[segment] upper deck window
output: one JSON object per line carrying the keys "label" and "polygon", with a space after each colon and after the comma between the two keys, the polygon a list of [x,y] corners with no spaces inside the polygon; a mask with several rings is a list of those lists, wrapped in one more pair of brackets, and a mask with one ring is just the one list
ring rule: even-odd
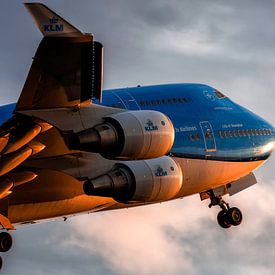
{"label": "upper deck window", "polygon": [[218,97],[216,98],[222,99],[227,97],[224,95],[224,94],[217,90],[215,90],[215,95]]}

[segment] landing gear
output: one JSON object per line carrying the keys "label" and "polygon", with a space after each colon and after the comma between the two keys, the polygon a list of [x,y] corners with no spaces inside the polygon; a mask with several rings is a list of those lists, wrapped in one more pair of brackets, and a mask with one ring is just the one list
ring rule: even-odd
{"label": "landing gear", "polygon": [[[12,238],[10,234],[6,232],[1,232],[0,235],[0,252],[6,252],[10,250],[12,246]],[[1,269],[3,264],[3,260],[1,256],[0,257],[0,271]]]}
{"label": "landing gear", "polygon": [[9,251],[12,246],[12,238],[10,234],[6,232],[1,232],[0,235],[0,252],[5,252]]}
{"label": "landing gear", "polygon": [[238,208],[234,207],[230,208],[228,203],[227,203],[223,200],[221,196],[215,196],[213,191],[209,191],[209,195],[211,202],[209,205],[209,209],[210,208],[217,205],[220,206],[222,210],[218,213],[217,218],[218,224],[223,228],[229,228],[231,225],[236,226],[241,224],[242,220],[242,214],[240,210]]}

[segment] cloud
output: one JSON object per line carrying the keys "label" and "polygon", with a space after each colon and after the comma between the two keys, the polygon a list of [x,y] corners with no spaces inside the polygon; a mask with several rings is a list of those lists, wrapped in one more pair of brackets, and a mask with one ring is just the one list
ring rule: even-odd
{"label": "cloud", "polygon": [[[206,203],[200,203],[198,195],[173,202],[133,209],[94,214],[88,217],[75,219],[71,224],[73,234],[66,240],[61,243],[64,248],[70,249],[75,246],[88,253],[91,257],[100,256],[106,264],[117,274],[180,274],[184,273],[193,274],[256,274],[261,271],[265,274],[271,274],[275,265],[273,260],[275,255],[272,240],[275,236],[275,215],[274,211],[275,203],[273,196],[275,189],[275,181],[264,184],[259,184],[231,198],[226,198],[234,205],[238,205],[244,212],[244,221],[242,226],[231,228],[227,231],[219,228],[216,222],[216,215],[218,208],[209,210]],[[229,259],[233,265],[228,264]]]}

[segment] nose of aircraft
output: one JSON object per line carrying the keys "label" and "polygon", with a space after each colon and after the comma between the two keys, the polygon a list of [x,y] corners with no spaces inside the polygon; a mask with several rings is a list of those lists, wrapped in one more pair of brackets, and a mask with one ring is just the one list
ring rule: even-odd
{"label": "nose of aircraft", "polygon": [[262,153],[269,153],[271,154],[275,149],[275,128],[270,124],[268,124],[263,137],[262,144]]}

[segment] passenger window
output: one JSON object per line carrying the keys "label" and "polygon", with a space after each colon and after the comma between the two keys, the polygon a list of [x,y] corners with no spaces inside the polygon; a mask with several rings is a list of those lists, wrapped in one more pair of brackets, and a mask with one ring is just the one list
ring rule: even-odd
{"label": "passenger window", "polygon": [[196,135],[196,140],[199,141],[200,139],[200,137],[198,133]]}
{"label": "passenger window", "polygon": [[178,98],[178,102],[180,103],[184,103],[183,102],[181,98]]}
{"label": "passenger window", "polygon": [[220,138],[223,138],[223,134],[221,130],[220,132],[219,135],[220,133]]}
{"label": "passenger window", "polygon": [[252,136],[255,136],[255,132],[252,128],[251,132]]}
{"label": "passenger window", "polygon": [[269,129],[270,135],[274,134],[272,133],[272,129]]}
{"label": "passenger window", "polygon": [[191,133],[190,138],[193,143],[195,140],[195,138],[193,134],[192,135]]}
{"label": "passenger window", "polygon": [[247,130],[247,135],[250,136],[251,135],[250,130]]}
{"label": "passenger window", "polygon": [[255,133],[257,137],[259,134],[258,129],[255,129]]}
{"label": "passenger window", "polygon": [[165,104],[166,104],[166,100],[164,99],[162,99],[162,103]]}
{"label": "passenger window", "polygon": [[156,105],[156,101],[155,100],[151,100],[151,103],[154,107]]}
{"label": "passenger window", "polygon": [[228,137],[228,132],[226,131],[224,131],[224,134],[227,139]]}
{"label": "passenger window", "polygon": [[259,133],[261,135],[263,135],[263,132],[260,128]]}
{"label": "passenger window", "polygon": [[183,98],[183,101],[186,103],[189,101],[185,98]]}
{"label": "passenger window", "polygon": [[246,136],[246,132],[247,131],[243,130],[242,131],[243,136]]}
{"label": "passenger window", "polygon": [[140,106],[144,106],[145,105],[144,101],[140,101],[139,104]]}
{"label": "passenger window", "polygon": [[175,98],[173,98],[173,102],[176,103],[177,103],[177,99]]}
{"label": "passenger window", "polygon": [[150,104],[150,102],[146,100],[146,105],[149,106]]}
{"label": "passenger window", "polygon": [[172,102],[170,98],[167,99],[167,100],[170,105]]}
{"label": "passenger window", "polygon": [[231,131],[229,131],[229,136],[232,137],[233,137],[233,135]]}
{"label": "passenger window", "polygon": [[156,100],[157,104],[160,105],[161,104],[160,100]]}
{"label": "passenger window", "polygon": [[237,132],[238,131],[234,130],[234,137],[237,137]]}
{"label": "passenger window", "polygon": [[242,131],[240,130],[238,130],[238,136],[241,137],[242,137]]}

